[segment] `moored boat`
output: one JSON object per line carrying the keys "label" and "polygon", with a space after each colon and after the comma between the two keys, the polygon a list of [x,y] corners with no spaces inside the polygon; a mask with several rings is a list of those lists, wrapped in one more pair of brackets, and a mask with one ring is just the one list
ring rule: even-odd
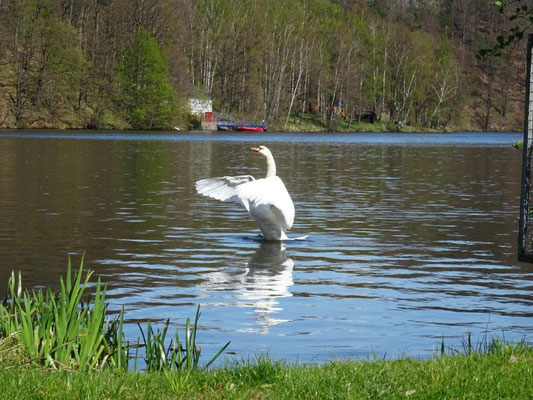
{"label": "moored boat", "polygon": [[238,125],[233,124],[229,124],[226,123],[222,124],[217,124],[217,130],[220,131],[229,131],[236,130],[237,126]]}
{"label": "moored boat", "polygon": [[265,126],[261,125],[240,125],[236,127],[237,132],[238,131],[257,132],[263,132],[266,130]]}
{"label": "moored boat", "polygon": [[218,119],[216,126],[218,131],[233,131],[256,132],[265,132],[267,129],[267,124],[265,120],[261,123],[251,123],[239,121],[234,121],[230,119]]}

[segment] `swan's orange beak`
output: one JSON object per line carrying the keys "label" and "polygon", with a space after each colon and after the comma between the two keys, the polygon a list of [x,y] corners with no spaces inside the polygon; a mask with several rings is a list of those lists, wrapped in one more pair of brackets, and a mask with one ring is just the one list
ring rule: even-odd
{"label": "swan's orange beak", "polygon": [[250,150],[257,152],[261,151],[260,150],[260,148],[258,147],[251,147]]}

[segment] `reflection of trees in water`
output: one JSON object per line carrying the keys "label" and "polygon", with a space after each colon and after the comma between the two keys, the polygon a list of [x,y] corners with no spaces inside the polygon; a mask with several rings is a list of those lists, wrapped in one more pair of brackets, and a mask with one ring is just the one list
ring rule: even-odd
{"label": "reflection of trees in water", "polygon": [[262,242],[259,248],[243,268],[229,268],[204,275],[204,280],[198,288],[208,291],[217,291],[234,292],[233,297],[239,299],[237,306],[254,307],[257,321],[260,326],[260,333],[267,333],[270,327],[286,320],[276,319],[270,315],[282,310],[278,305],[277,298],[293,296],[288,289],[294,284],[292,275],[294,263],[286,254],[286,249],[282,242]]}

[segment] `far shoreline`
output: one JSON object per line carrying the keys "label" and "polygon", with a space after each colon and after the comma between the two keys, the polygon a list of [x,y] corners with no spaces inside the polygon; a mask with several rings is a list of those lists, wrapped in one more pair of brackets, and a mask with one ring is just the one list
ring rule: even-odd
{"label": "far shoreline", "polygon": [[246,132],[208,130],[166,129],[135,129],[131,128],[125,129],[107,129],[77,128],[45,127],[41,128],[35,127],[30,128],[0,128],[0,133],[7,133],[34,132],[38,133],[57,132],[68,134],[77,132],[90,133],[158,133],[173,134],[177,135],[186,133],[187,134],[195,133],[214,134],[257,135],[280,134],[316,134],[320,133],[327,134],[370,134],[374,133],[409,134],[413,134],[417,133],[424,134],[446,134],[469,133],[523,133],[523,131],[513,130],[468,130],[464,129],[450,130],[430,130],[426,129],[412,130],[407,129],[397,130],[338,130],[334,131],[320,130],[270,130],[263,132],[252,133]]}

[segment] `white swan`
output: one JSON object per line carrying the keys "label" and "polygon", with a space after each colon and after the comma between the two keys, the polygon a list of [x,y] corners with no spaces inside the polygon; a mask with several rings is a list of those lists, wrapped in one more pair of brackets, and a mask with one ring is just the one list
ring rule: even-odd
{"label": "white swan", "polygon": [[231,177],[227,176],[200,180],[196,182],[196,188],[198,193],[218,200],[242,204],[257,223],[265,240],[287,240],[288,238],[285,232],[292,227],[295,213],[293,202],[282,181],[276,174],[276,167],[274,159],[269,149],[265,146],[251,147],[251,150],[263,155],[266,159],[267,169],[265,178],[256,180],[250,175],[235,176]]}

